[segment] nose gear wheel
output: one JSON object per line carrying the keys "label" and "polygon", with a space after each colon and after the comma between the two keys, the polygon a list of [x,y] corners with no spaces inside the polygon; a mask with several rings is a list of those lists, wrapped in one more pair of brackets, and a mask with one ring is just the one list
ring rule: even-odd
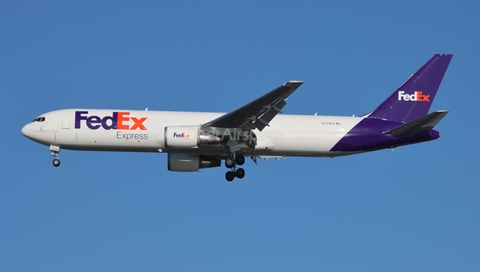
{"label": "nose gear wheel", "polygon": [[58,146],[51,145],[50,147],[51,155],[55,157],[55,158],[52,162],[53,166],[57,167],[60,166],[60,161],[58,157],[60,151],[60,147]]}

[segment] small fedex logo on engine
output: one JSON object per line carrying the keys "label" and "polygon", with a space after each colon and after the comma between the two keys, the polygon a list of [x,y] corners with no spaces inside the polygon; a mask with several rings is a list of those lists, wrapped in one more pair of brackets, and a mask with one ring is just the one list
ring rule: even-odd
{"label": "small fedex logo on engine", "polygon": [[102,117],[94,115],[88,115],[88,111],[75,111],[75,129],[80,129],[82,125],[83,121],[89,129],[96,130],[100,128],[100,127],[106,130],[147,130],[143,123],[148,118],[144,117],[140,118],[130,116],[130,112],[112,112],[112,116],[104,116]]}
{"label": "small fedex logo on engine", "polygon": [[403,91],[399,91],[398,94],[398,101],[406,101],[425,102],[430,102],[430,98],[429,100],[430,95],[426,95],[421,91],[416,91],[412,94],[405,94],[405,92]]}
{"label": "small fedex logo on engine", "polygon": [[187,139],[189,138],[189,134],[184,132],[179,133],[175,132],[173,134],[174,139],[175,138],[180,138]]}

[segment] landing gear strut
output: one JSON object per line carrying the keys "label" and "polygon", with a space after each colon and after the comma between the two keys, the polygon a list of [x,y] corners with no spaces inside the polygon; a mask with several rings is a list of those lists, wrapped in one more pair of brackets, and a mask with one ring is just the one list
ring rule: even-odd
{"label": "landing gear strut", "polygon": [[236,165],[243,165],[245,162],[245,157],[242,155],[237,155],[233,154],[232,157],[229,157],[225,159],[225,165],[226,167],[231,169],[230,171],[226,172],[225,176],[227,181],[231,182],[236,177],[240,179],[244,178],[245,174],[245,170],[242,168],[236,168]]}
{"label": "landing gear strut", "polygon": [[60,160],[58,159],[58,155],[60,151],[60,147],[58,146],[51,145],[50,147],[51,155],[55,157],[55,158],[52,163],[56,167],[60,166]]}

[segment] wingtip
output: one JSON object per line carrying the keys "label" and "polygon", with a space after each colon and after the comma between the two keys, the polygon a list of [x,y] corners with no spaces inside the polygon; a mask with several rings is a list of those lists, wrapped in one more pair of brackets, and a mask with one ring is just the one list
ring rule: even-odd
{"label": "wingtip", "polygon": [[299,86],[304,83],[303,81],[295,80],[291,80],[289,81],[284,84],[284,86],[289,85],[297,85]]}

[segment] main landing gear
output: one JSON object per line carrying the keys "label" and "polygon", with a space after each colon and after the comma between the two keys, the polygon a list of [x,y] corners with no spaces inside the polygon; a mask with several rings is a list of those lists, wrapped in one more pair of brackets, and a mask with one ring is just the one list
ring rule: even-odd
{"label": "main landing gear", "polygon": [[236,168],[237,165],[243,165],[245,162],[245,157],[242,155],[238,155],[232,154],[232,157],[229,157],[225,159],[225,165],[226,167],[231,169],[230,171],[226,172],[225,179],[230,182],[234,180],[235,177],[242,179],[245,175],[245,170],[242,168]]}
{"label": "main landing gear", "polygon": [[60,166],[60,160],[58,159],[58,155],[60,151],[60,147],[58,146],[51,145],[50,147],[51,155],[55,157],[55,158],[52,163],[56,167]]}

